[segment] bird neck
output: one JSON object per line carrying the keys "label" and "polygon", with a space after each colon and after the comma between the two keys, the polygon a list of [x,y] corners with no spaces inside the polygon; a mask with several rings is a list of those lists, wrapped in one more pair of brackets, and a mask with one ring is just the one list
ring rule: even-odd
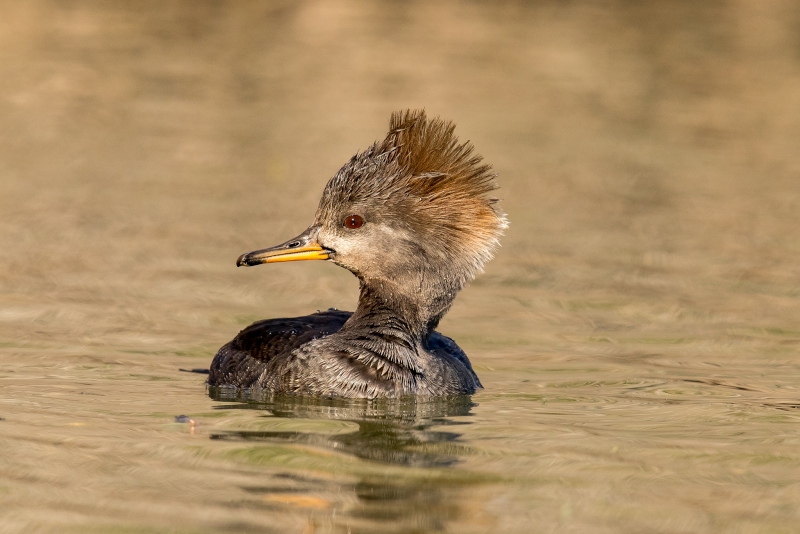
{"label": "bird neck", "polygon": [[431,276],[428,283],[423,273],[416,278],[411,280],[401,278],[392,280],[382,279],[360,279],[360,295],[357,308],[349,322],[351,328],[367,328],[373,330],[395,331],[410,341],[425,346],[429,337],[451,305],[460,287],[454,288]]}

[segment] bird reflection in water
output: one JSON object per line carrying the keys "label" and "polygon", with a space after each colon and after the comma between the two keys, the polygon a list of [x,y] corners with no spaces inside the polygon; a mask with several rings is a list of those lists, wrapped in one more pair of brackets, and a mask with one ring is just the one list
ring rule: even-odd
{"label": "bird reflection in water", "polygon": [[[398,399],[354,400],[267,396],[238,388],[211,387],[208,394],[215,400],[225,402],[215,409],[241,409],[262,410],[273,417],[303,420],[331,420],[355,423],[359,428],[349,433],[331,434],[291,430],[285,431],[223,431],[211,434],[210,439],[278,444],[291,444],[333,451],[367,461],[369,467],[353,476],[328,478],[289,468],[276,474],[269,485],[242,487],[249,493],[267,497],[267,502],[311,509],[325,509],[330,517],[324,519],[353,532],[370,531],[378,520],[385,528],[387,519],[395,522],[397,532],[416,531],[434,532],[447,530],[447,524],[474,512],[462,493],[468,487],[488,481],[486,477],[451,468],[470,450],[459,442],[461,434],[454,429],[470,423],[462,417],[469,416],[474,404],[470,396],[425,399],[416,397]],[[344,505],[336,499],[340,495],[355,496],[355,501]],[[397,473],[396,465],[407,469],[408,477]],[[420,472],[430,473],[429,469],[437,470],[434,476],[420,476]],[[339,516],[329,514],[332,508],[337,510]]]}
{"label": "bird reflection in water", "polygon": [[210,397],[220,401],[233,401],[237,404],[219,405],[216,409],[246,409],[265,410],[275,417],[284,418],[323,419],[352,422],[358,425],[358,430],[352,433],[332,435],[293,431],[227,431],[210,435],[212,439],[256,441],[275,441],[301,443],[331,449],[365,459],[398,465],[421,467],[447,467],[458,461],[458,453],[467,451],[456,442],[461,434],[450,431],[431,430],[431,427],[463,425],[468,423],[464,421],[452,421],[449,417],[468,416],[474,404],[469,396],[428,399],[412,397],[394,400],[341,400],[284,396],[280,397],[255,396],[248,391],[234,388],[210,388]]}

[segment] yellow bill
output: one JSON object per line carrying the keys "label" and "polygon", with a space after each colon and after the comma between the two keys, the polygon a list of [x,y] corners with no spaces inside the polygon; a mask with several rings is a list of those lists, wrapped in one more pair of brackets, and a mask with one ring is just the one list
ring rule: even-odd
{"label": "yellow bill", "polygon": [[272,263],[293,261],[316,260],[325,260],[329,259],[331,251],[325,249],[317,242],[314,230],[311,228],[299,236],[280,245],[273,247],[247,253],[240,256],[237,261],[237,266],[252,266],[264,263]]}

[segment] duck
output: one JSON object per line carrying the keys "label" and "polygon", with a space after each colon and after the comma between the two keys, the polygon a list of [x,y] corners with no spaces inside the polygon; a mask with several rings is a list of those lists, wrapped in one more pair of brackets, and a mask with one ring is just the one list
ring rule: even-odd
{"label": "duck", "polygon": [[276,246],[242,254],[235,263],[239,266],[314,260],[331,262],[350,271],[359,281],[359,299],[354,313],[332,309],[301,317],[269,319],[253,323],[219,349],[210,366],[207,384],[216,387],[247,388],[269,394],[370,399],[409,397],[441,397],[472,394],[483,387],[466,354],[454,340],[436,331],[438,324],[451,307],[458,292],[477,276],[494,254],[508,221],[493,194],[498,187],[495,174],[469,142],[459,142],[453,123],[438,117],[429,119],[424,110],[405,110],[392,113],[386,138],[354,156],[326,183],[313,223],[298,236]]}

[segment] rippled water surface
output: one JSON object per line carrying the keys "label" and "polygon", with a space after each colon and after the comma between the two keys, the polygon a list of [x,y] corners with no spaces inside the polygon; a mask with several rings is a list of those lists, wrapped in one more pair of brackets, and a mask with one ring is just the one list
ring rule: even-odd
{"label": "rippled water surface", "polygon": [[[622,2],[137,2],[31,0],[0,5],[0,532],[387,532],[790,533],[800,526],[800,7],[793,0]],[[352,154],[385,134],[389,113],[407,106],[452,119],[497,171],[511,225],[495,261],[461,294],[440,328],[467,351],[486,389],[471,398],[367,403],[258,398],[206,388],[202,374],[217,349],[253,320],[355,306],[357,283],[349,273],[323,261],[235,269],[237,255],[293,237],[311,222],[323,184]]]}

